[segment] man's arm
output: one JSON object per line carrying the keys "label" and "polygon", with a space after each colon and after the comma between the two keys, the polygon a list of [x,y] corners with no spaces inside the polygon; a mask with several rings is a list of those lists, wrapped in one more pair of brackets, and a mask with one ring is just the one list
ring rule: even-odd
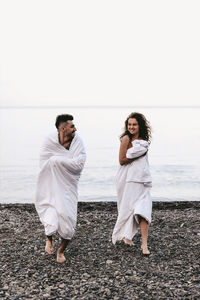
{"label": "man's arm", "polygon": [[79,174],[82,170],[83,169],[86,158],[86,153],[82,141],[76,141],[76,151],[74,152],[72,151],[73,156],[71,157],[65,156],[53,156],[51,159],[54,165],[55,164],[61,165],[64,167],[72,173],[75,174]]}

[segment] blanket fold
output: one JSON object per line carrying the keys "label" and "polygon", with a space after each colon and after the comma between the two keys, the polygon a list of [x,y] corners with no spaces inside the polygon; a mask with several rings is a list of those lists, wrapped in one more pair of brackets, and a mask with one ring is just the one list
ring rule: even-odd
{"label": "blanket fold", "polygon": [[[125,238],[132,240],[133,236],[137,233],[139,226],[139,217],[143,217],[150,225],[151,221],[152,203],[150,195],[150,189],[152,185],[152,181],[149,166],[147,153],[148,147],[148,142],[143,140],[134,140],[132,143],[132,147],[128,149],[126,153],[126,157],[130,159],[138,158],[132,162],[128,164],[123,165],[119,167],[116,178],[117,192],[118,201],[117,199],[118,216],[113,232],[112,236],[112,240],[113,244]],[[141,157],[139,156],[144,155]]]}
{"label": "blanket fold", "polygon": [[77,187],[81,172],[84,166],[86,155],[82,141],[76,133],[73,139],[69,150],[66,149],[59,143],[58,136],[57,132],[47,137],[42,147],[40,155],[40,172],[38,177],[36,195],[35,206],[41,221],[45,228],[45,234],[49,236],[56,232],[60,234],[63,239],[71,239],[74,233],[77,219],[77,206],[78,196]]}

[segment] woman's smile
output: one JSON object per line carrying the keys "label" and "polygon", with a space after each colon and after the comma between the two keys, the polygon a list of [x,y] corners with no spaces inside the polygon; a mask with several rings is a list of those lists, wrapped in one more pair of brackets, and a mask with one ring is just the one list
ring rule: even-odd
{"label": "woman's smile", "polygon": [[130,133],[136,135],[139,133],[139,126],[138,122],[135,118],[131,118],[128,120],[128,124],[127,128]]}

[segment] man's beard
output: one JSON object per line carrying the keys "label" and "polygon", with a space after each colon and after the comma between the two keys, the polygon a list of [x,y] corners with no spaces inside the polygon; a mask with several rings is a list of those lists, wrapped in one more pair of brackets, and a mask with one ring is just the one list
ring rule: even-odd
{"label": "man's beard", "polygon": [[74,131],[72,134],[68,136],[68,140],[69,142],[72,141],[73,137],[74,139],[75,133]]}

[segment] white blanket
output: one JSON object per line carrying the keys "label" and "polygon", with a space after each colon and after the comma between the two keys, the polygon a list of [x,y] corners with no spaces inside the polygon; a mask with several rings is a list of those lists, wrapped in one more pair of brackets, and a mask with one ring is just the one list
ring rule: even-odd
{"label": "white blanket", "polygon": [[46,138],[41,150],[40,159],[40,172],[38,177],[35,206],[41,221],[45,228],[45,234],[49,236],[56,232],[58,232],[63,239],[71,239],[74,233],[77,219],[77,206],[78,196],[77,187],[80,175],[86,159],[86,153],[82,141],[79,136],[75,133],[75,135],[70,146],[69,150],[66,149],[59,143],[57,131]]}
{"label": "white blanket", "polygon": [[144,140],[140,140],[136,139],[137,140],[132,141],[132,147],[127,150],[126,157],[132,159],[132,158],[136,158],[146,153],[148,149],[149,144],[148,143],[148,142]]}
{"label": "white blanket", "polygon": [[[127,150],[126,157],[130,159],[138,158],[130,164],[128,165],[128,169],[126,178],[126,182],[132,182],[145,183],[151,186],[151,184],[152,180],[149,168],[148,156],[147,152],[149,145],[147,141],[143,140],[137,140],[139,139],[132,141],[132,147]],[[143,154],[147,153],[146,154],[146,155]]]}
{"label": "white blanket", "polygon": [[[127,150],[126,157],[131,159],[132,158],[138,158],[131,163],[120,166],[116,177],[117,191],[118,201],[117,199],[118,216],[117,221],[114,228],[112,236],[112,241],[115,245],[116,242],[125,238],[132,240],[133,236],[137,233],[139,225],[139,220],[138,216],[145,218],[150,225],[151,221],[152,203],[150,196],[151,178],[149,168],[148,159],[147,155],[148,143],[143,140],[136,140],[132,142],[132,147]],[[147,154],[141,157],[140,156],[146,153]]]}

